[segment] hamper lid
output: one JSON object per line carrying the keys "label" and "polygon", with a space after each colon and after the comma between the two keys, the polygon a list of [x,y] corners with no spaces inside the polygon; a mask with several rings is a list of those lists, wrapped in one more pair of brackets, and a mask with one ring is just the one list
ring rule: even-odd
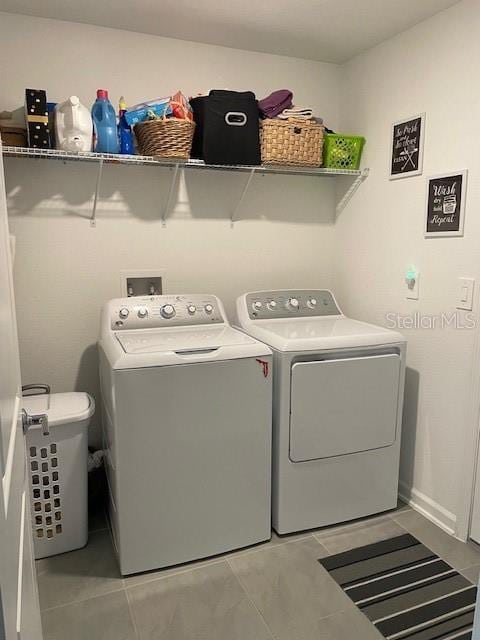
{"label": "hamper lid", "polygon": [[93,398],[89,394],[82,392],[66,392],[68,393],[45,394],[26,396],[22,398],[23,407],[29,415],[47,414],[49,425],[53,426],[82,421],[91,417],[94,412],[95,407]]}

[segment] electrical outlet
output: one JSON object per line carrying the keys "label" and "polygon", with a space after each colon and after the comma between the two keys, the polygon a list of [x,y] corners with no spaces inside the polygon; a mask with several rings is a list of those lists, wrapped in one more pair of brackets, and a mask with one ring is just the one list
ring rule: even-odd
{"label": "electrical outlet", "polygon": [[405,284],[407,289],[406,294],[406,299],[417,300],[419,299],[419,284],[420,274],[415,267],[408,267],[405,278]]}
{"label": "electrical outlet", "polygon": [[121,293],[122,297],[161,295],[164,289],[165,273],[163,270],[126,270],[121,272]]}

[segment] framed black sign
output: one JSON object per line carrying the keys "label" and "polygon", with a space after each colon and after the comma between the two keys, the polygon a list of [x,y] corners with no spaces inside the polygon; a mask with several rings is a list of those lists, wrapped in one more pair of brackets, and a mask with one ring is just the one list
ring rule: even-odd
{"label": "framed black sign", "polygon": [[435,236],[440,237],[463,236],[465,203],[467,180],[467,169],[457,172],[429,177],[427,181],[427,189],[425,237]]}
{"label": "framed black sign", "polygon": [[423,165],[423,155],[425,120],[425,114],[420,114],[409,119],[393,123],[391,153],[390,180],[417,175],[422,175]]}

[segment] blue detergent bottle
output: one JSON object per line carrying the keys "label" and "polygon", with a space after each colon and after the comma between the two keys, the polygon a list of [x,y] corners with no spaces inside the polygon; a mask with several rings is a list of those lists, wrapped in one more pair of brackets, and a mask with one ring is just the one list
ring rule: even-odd
{"label": "blue detergent bottle", "polygon": [[114,109],[108,98],[108,90],[99,89],[97,92],[97,98],[92,107],[92,116],[94,127],[94,151],[101,153],[118,153],[119,151],[116,116]]}
{"label": "blue detergent bottle", "polygon": [[124,97],[122,96],[119,102],[119,111],[118,132],[120,151],[121,154],[135,154],[133,136],[131,128],[128,124],[125,117],[126,105]]}

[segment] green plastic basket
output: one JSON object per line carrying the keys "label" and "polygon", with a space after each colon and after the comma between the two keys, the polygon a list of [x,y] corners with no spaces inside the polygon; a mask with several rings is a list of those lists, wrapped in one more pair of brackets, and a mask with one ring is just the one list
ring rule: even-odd
{"label": "green plastic basket", "polygon": [[365,142],[365,138],[360,136],[353,136],[337,134],[326,134],[324,138],[324,168],[356,170],[359,169],[362,152]]}

